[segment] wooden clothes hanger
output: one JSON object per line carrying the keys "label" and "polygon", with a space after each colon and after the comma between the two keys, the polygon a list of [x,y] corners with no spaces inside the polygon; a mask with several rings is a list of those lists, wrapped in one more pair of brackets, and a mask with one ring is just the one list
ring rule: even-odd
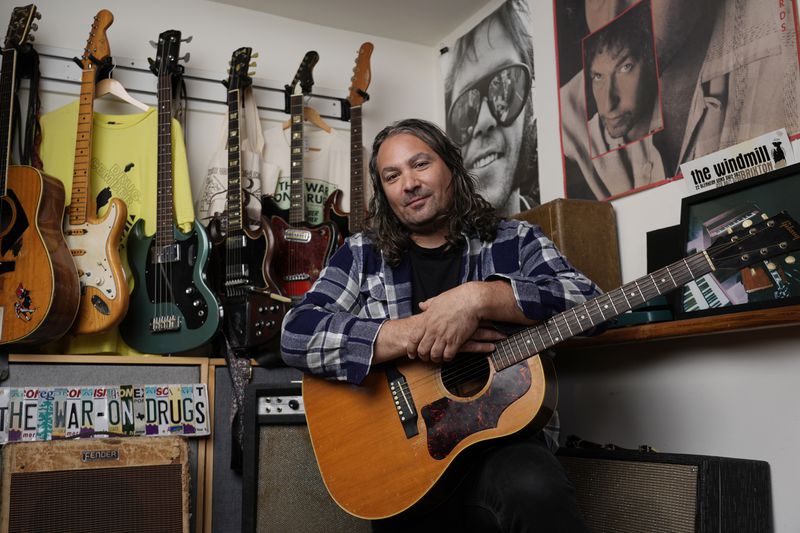
{"label": "wooden clothes hanger", "polygon": [[115,96],[121,100],[134,106],[143,111],[148,111],[150,107],[131,96],[120,82],[112,78],[106,78],[99,81],[96,85],[95,98],[99,98],[108,94]]}
{"label": "wooden clothes hanger", "polygon": [[[313,107],[303,106],[303,112],[304,120],[318,127],[327,133],[331,133],[332,128],[327,124],[318,112]],[[283,122],[282,126],[284,130],[291,127],[291,118]]]}

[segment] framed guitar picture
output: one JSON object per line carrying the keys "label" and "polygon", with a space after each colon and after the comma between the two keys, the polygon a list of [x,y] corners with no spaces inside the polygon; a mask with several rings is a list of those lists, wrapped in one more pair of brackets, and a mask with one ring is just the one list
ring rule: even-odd
{"label": "framed guitar picture", "polygon": [[[681,228],[684,239],[684,250],[687,256],[695,252],[705,250],[713,240],[734,230],[749,227],[781,211],[787,211],[793,218],[800,214],[800,165],[793,165],[766,174],[682,199]],[[685,285],[678,300],[677,319],[688,318],[800,303],[800,254],[791,253],[764,259],[737,271],[722,274],[713,272]]]}

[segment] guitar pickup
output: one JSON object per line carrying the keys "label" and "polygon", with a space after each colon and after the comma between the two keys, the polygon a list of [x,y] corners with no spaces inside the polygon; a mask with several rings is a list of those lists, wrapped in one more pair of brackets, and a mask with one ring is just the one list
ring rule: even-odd
{"label": "guitar pickup", "polygon": [[292,228],[287,228],[284,232],[284,237],[286,241],[293,242],[307,243],[311,241],[312,236],[311,231],[302,229]]}
{"label": "guitar pickup", "polygon": [[152,263],[157,264],[168,263],[180,261],[180,247],[176,244],[170,244],[159,248],[155,246],[152,250]]}
{"label": "guitar pickup", "polygon": [[156,317],[150,322],[150,329],[152,333],[158,333],[176,331],[181,328],[181,318],[175,315],[169,315]]}

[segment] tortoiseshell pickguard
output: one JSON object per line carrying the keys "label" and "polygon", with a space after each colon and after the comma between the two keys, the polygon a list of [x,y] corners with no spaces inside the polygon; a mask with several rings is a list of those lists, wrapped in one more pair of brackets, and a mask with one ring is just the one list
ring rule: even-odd
{"label": "tortoiseshell pickguard", "polygon": [[483,430],[496,427],[500,416],[507,407],[522,396],[530,389],[532,380],[528,365],[524,361],[495,374],[488,390],[474,401],[466,402],[455,401],[448,398],[442,398],[423,407],[421,413],[426,424],[428,451],[433,458],[439,460],[445,458],[465,437]]}

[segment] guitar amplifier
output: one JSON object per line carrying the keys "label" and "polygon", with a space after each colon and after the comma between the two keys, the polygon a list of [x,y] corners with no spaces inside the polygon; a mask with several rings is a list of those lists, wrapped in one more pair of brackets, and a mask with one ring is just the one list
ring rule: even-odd
{"label": "guitar amplifier", "polygon": [[130,531],[141,533],[189,533],[189,502],[188,445],[180,437],[134,437],[130,438],[106,438],[16,443],[5,446],[2,455],[2,513],[0,523],[3,532],[61,533],[71,531],[86,533],[104,533]]}
{"label": "guitar amplifier", "polygon": [[247,389],[243,473],[242,532],[345,533],[367,533],[371,531],[370,522],[353,517],[341,509],[330,497],[320,475],[307,430],[300,386],[295,384],[279,385],[253,383]]}
{"label": "guitar amplifier", "polygon": [[579,505],[590,530],[595,533],[685,532],[714,533],[767,533],[773,531],[770,472],[768,462],[707,456],[671,454],[622,450],[562,448],[557,454],[575,488]]}
{"label": "guitar amplifier", "polygon": [[575,199],[557,199],[512,216],[515,218],[539,225],[545,233],[576,268],[587,276],[606,292],[622,286],[617,229],[613,205],[609,202]]}

